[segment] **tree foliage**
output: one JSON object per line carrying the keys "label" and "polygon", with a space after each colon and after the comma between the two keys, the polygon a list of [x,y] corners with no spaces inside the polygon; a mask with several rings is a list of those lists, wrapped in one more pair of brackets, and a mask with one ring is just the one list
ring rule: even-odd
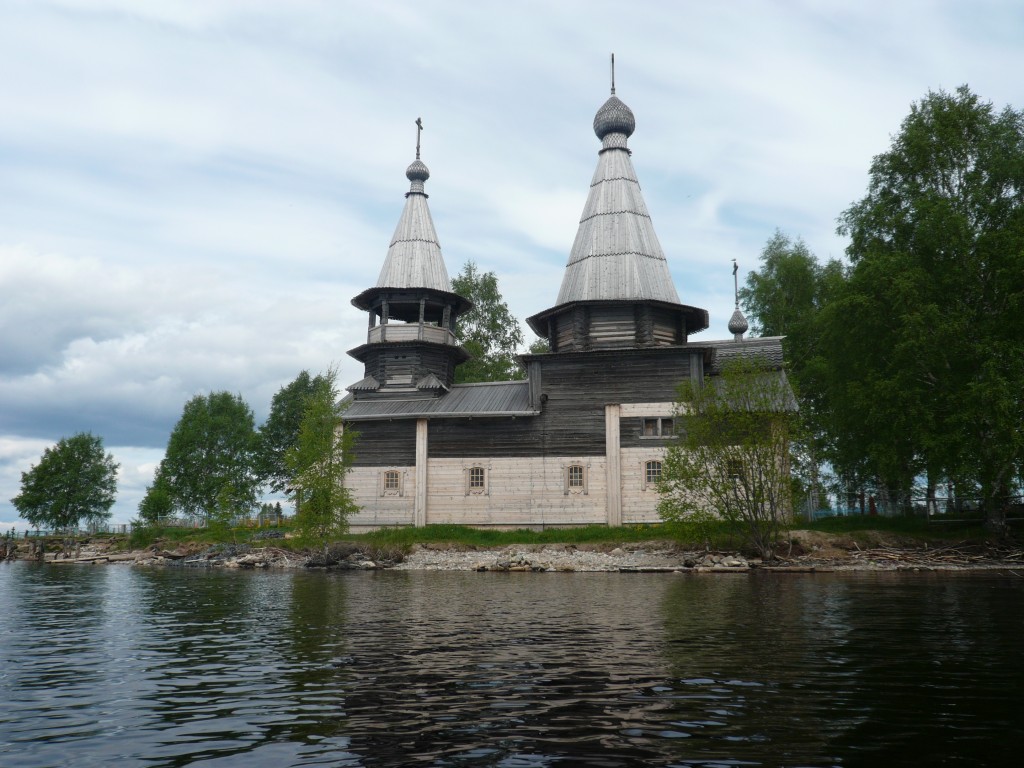
{"label": "tree foliage", "polygon": [[110,509],[116,498],[117,475],[118,465],[111,454],[104,452],[102,439],[90,433],[80,433],[68,438],[62,438],[52,447],[45,449],[39,463],[22,473],[21,492],[11,500],[19,515],[33,526],[57,529],[78,528],[82,521],[89,523],[101,522],[110,518]]}
{"label": "tree foliage", "polygon": [[915,476],[925,473],[931,486],[942,480],[980,492],[993,527],[1002,528],[1011,491],[1018,485],[1024,456],[1024,401],[1019,383],[1024,380],[1024,339],[1016,325],[1024,306],[1024,114],[1008,108],[998,113],[964,86],[954,93],[932,92],[912,107],[892,145],[872,163],[867,194],[841,215],[840,232],[850,236],[850,270],[839,296],[822,313],[822,336],[832,377],[826,383],[836,408],[836,458],[852,470],[876,475],[904,494]]}
{"label": "tree foliage", "polygon": [[222,513],[227,505],[236,514],[247,514],[255,507],[259,480],[256,464],[257,439],[252,411],[241,396],[222,391],[194,397],[185,404],[182,415],[171,433],[165,456],[158,468],[155,483],[151,488],[168,494],[176,512],[209,520]]}
{"label": "tree foliage", "polygon": [[822,265],[801,239],[793,240],[777,229],[762,251],[758,270],[749,273],[738,295],[750,320],[753,334],[764,336],[784,336],[783,344],[787,373],[799,396],[802,417],[807,485],[804,491],[814,498],[823,498],[819,467],[827,452],[829,435],[824,422],[831,418],[832,404],[822,400],[820,383],[822,368],[820,357],[821,333],[819,321],[821,309],[835,296],[845,278],[843,265],[834,259]]}
{"label": "tree foliage", "polygon": [[732,524],[765,559],[773,559],[780,525],[791,513],[790,442],[796,423],[791,391],[782,372],[769,370],[761,361],[738,358],[727,363],[718,377],[710,377],[702,384],[683,382],[676,405],[676,423],[685,425],[675,442],[667,449],[659,485],[659,513],[663,520],[675,522],[716,516]]}
{"label": "tree foliage", "polygon": [[146,488],[146,492],[138,507],[139,518],[143,523],[156,524],[163,518],[171,516],[174,511],[174,504],[172,495],[166,481],[163,476],[160,467],[158,466],[152,483]]}
{"label": "tree foliage", "polygon": [[340,403],[336,383],[336,371],[332,368],[324,376],[318,376],[312,393],[308,396],[296,443],[286,452],[285,457],[296,499],[295,526],[304,540],[322,542],[333,536],[342,535],[348,528],[348,516],[358,510],[344,481],[353,461],[355,434],[353,430],[343,427],[342,419],[344,408]]}
{"label": "tree foliage", "polygon": [[272,399],[269,415],[259,431],[259,449],[258,460],[261,477],[272,493],[285,491],[292,476],[285,459],[287,451],[296,444],[308,400],[323,383],[323,376],[312,377],[304,369],[293,381],[279,389]]}
{"label": "tree foliage", "polygon": [[831,262],[821,267],[806,250],[776,235],[765,250],[761,271],[750,277],[742,296],[759,329],[786,336],[786,356],[816,443],[847,489],[868,489],[909,511],[915,487],[925,478],[929,500],[942,483],[959,497],[980,498],[994,528],[1001,529],[1011,496],[1020,491],[1024,456],[1024,401],[1019,384],[1024,378],[1024,338],[1015,326],[1024,306],[1024,114],[1008,108],[998,112],[963,86],[953,93],[931,92],[912,107],[888,151],[877,156],[871,165],[867,194],[841,214],[838,232],[849,236],[848,267]]}
{"label": "tree foliage", "polygon": [[499,290],[496,275],[492,272],[481,273],[474,261],[468,261],[452,282],[453,291],[473,302],[473,308],[459,319],[456,330],[456,338],[473,357],[456,368],[456,382],[502,381],[523,378],[524,374],[516,359],[517,352],[524,343],[524,337],[519,323],[512,315]]}

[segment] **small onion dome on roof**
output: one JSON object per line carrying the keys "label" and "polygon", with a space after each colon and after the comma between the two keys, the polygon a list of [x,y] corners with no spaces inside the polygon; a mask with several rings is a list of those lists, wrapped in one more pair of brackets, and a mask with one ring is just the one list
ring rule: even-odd
{"label": "small onion dome on roof", "polygon": [[429,179],[430,174],[427,166],[418,158],[411,163],[408,167],[406,173],[407,178],[411,181],[419,181],[423,182]]}
{"label": "small onion dome on roof", "polygon": [[635,118],[632,110],[613,94],[596,113],[593,124],[594,131],[598,139],[603,140],[609,133],[622,133],[628,138],[635,131]]}
{"label": "small onion dome on roof", "polygon": [[738,341],[748,329],[748,324],[742,312],[737,307],[729,320],[728,327],[729,332],[733,334]]}

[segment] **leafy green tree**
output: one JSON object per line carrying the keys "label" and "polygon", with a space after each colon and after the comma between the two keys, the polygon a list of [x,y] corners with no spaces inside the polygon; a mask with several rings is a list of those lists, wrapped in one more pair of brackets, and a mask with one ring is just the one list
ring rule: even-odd
{"label": "leafy green tree", "polygon": [[803,491],[813,497],[824,498],[820,467],[830,443],[831,404],[822,401],[823,364],[818,355],[821,345],[820,310],[833,298],[845,279],[844,265],[834,259],[822,265],[801,239],[792,240],[789,236],[777,230],[762,250],[758,269],[749,273],[739,295],[754,334],[764,336],[786,336],[783,342],[787,374],[797,390],[803,422],[806,426],[804,447],[806,452],[807,486]]}
{"label": "leafy green tree", "polygon": [[78,528],[82,521],[94,524],[109,519],[116,494],[118,465],[111,454],[104,452],[102,439],[90,433],[79,433],[69,438],[62,438],[55,446],[45,449],[39,463],[22,473],[21,492],[11,500],[21,517],[35,527],[59,529]]}
{"label": "leafy green tree", "polygon": [[738,293],[751,323],[751,333],[760,336],[785,336],[814,313],[817,303],[819,264],[802,239],[793,240],[777,229],[763,249],[760,258],[760,269],[748,274],[745,285]]}
{"label": "leafy green tree", "polygon": [[790,476],[790,442],[797,425],[797,413],[791,391],[782,371],[771,370],[759,360],[738,358],[728,362],[719,376],[708,378],[704,384],[687,382],[680,386],[676,409],[677,423],[684,425],[682,432],[666,452],[660,483],[659,515],[667,522],[701,521],[713,515],[731,524],[764,559],[774,559],[780,526],[792,513],[792,484]]}
{"label": "leafy green tree", "polygon": [[358,510],[344,481],[345,476],[351,468],[354,455],[355,432],[343,426],[342,419],[344,408],[339,402],[339,395],[336,384],[336,370],[332,368],[325,375],[318,377],[314,390],[307,400],[296,443],[286,452],[285,459],[291,475],[291,485],[296,498],[295,527],[301,538],[310,541],[323,542],[331,537],[343,534],[347,529],[349,515]]}
{"label": "leafy green tree", "polygon": [[256,464],[257,439],[252,411],[241,396],[222,391],[194,397],[186,403],[181,417],[171,433],[165,456],[157,469],[160,486],[170,495],[174,510],[183,514],[199,516],[209,520],[229,505],[238,514],[246,514],[255,507],[259,480]]}
{"label": "leafy green tree", "polygon": [[520,325],[510,312],[500,293],[494,272],[481,273],[474,261],[468,261],[452,282],[453,291],[473,302],[473,308],[459,319],[455,333],[458,340],[473,357],[456,368],[456,383],[521,379],[525,375],[515,358],[518,350],[525,342]]}
{"label": "leafy green tree", "polygon": [[172,516],[174,509],[173,496],[158,466],[153,483],[147,486],[145,495],[139,505],[139,514],[141,522],[149,524],[157,524],[161,519]]}
{"label": "leafy green tree", "polygon": [[1008,107],[999,113],[964,86],[952,93],[932,92],[912,107],[890,149],[872,162],[867,194],[841,215],[839,231],[852,239],[847,251],[852,267],[841,292],[822,314],[822,354],[832,375],[824,388],[836,411],[837,461],[849,463],[865,451],[860,471],[875,474],[903,495],[916,475],[926,473],[930,488],[943,479],[966,491],[975,486],[982,498],[991,528],[1003,530],[1009,501],[1019,483],[1024,454],[1024,403],[1019,382],[1024,381],[1024,339],[1017,325],[1024,306],[1024,114]]}
{"label": "leafy green tree", "polygon": [[292,475],[285,460],[286,453],[297,443],[301,423],[309,397],[315,393],[323,381],[321,376],[312,377],[304,369],[292,382],[280,388],[273,398],[268,418],[259,430],[259,470],[262,478],[272,492],[285,491]]}

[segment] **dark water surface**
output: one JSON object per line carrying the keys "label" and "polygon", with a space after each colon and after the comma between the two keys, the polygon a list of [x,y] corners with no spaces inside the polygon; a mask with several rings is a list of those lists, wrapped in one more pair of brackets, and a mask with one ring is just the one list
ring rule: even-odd
{"label": "dark water surface", "polygon": [[828,574],[674,575],[433,573],[426,572],[264,573],[0,563],[0,766],[247,766],[740,766],[1015,765],[1024,751],[1024,578],[1011,574]]}

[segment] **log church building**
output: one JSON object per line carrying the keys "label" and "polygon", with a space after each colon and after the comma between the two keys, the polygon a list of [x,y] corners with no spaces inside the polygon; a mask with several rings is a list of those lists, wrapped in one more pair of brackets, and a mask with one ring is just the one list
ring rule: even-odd
{"label": "log church building", "polygon": [[738,308],[727,326],[733,338],[719,341],[695,341],[691,337],[709,326],[707,310],[681,303],[638,184],[627,143],[636,126],[633,113],[615,94],[598,111],[592,125],[602,148],[558,295],[550,306],[527,318],[532,331],[549,342],[550,353],[521,355],[524,380],[490,383],[454,384],[456,367],[469,358],[453,331],[471,303],[453,292],[424,192],[430,172],[418,156],[405,172],[411,187],[376,285],[351,300],[369,316],[366,342],[348,353],[364,364],[364,377],[350,386],[345,424],[359,432],[354,467],[345,480],[361,510],[349,519],[353,531],[380,526],[443,524],[504,527],[546,527],[657,522],[657,488],[665,448],[673,438],[673,404],[679,382],[714,376],[731,355],[757,355],[782,370],[781,338],[743,339],[747,324]]}

